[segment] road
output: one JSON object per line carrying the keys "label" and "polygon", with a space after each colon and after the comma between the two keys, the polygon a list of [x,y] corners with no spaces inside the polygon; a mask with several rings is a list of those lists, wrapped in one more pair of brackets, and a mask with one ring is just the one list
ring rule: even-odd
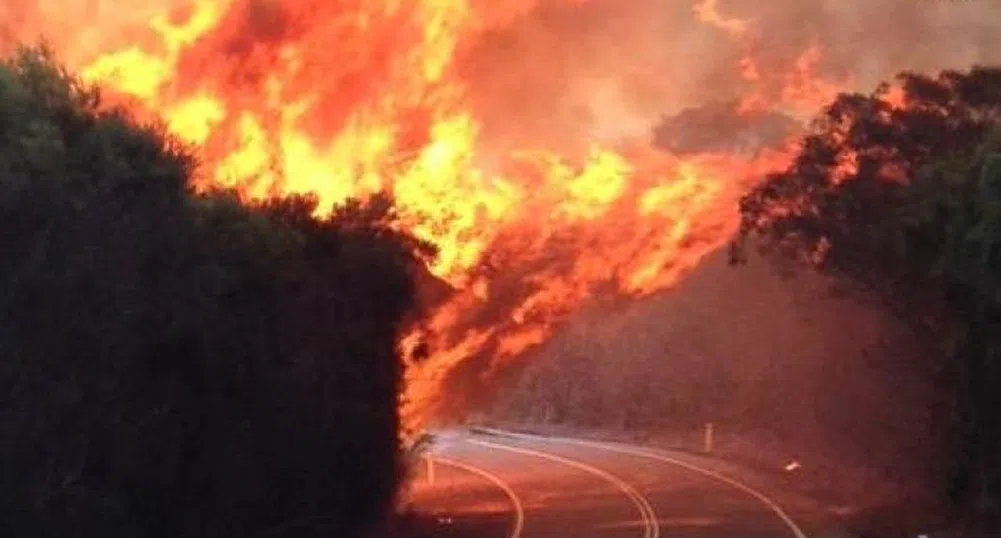
{"label": "road", "polygon": [[519,434],[510,432],[477,432],[454,430],[435,432],[436,441],[428,453],[429,462],[411,487],[411,505],[425,513],[435,514],[442,523],[443,535],[508,538],[829,538],[842,536],[816,504],[790,493],[777,494],[714,469],[702,459],[682,454],[623,444]]}

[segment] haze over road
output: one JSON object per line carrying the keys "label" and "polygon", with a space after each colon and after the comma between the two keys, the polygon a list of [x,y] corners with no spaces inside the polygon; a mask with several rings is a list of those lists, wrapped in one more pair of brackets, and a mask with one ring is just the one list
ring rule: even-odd
{"label": "haze over road", "polygon": [[520,538],[566,537],[574,538],[825,538],[841,536],[816,504],[790,493],[766,491],[719,472],[696,457],[622,444],[505,433],[484,434],[461,430],[436,431],[436,441],[428,454],[433,464],[423,470],[412,491],[412,504],[419,510],[439,516],[450,526],[477,537]]}

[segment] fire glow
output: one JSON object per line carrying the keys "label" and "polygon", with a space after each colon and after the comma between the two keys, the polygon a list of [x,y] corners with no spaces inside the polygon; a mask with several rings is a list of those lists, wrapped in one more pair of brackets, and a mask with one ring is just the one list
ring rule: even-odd
{"label": "fire glow", "polygon": [[[326,211],[349,198],[389,190],[399,205],[401,225],[441,249],[429,270],[455,290],[420,327],[400,337],[407,368],[403,413],[406,424],[417,425],[440,410],[449,378],[462,364],[477,359],[483,377],[546,340],[556,323],[599,291],[635,298],[668,288],[732,235],[736,225],[735,202],[751,180],[789,162],[790,146],[784,145],[750,155],[711,153],[676,155],[653,148],[645,137],[610,141],[553,140],[551,145],[519,145],[517,137],[487,137],[470,85],[457,66],[483,36],[515,24],[537,8],[535,0],[174,0],[153,8],[141,1],[37,0],[33,11],[5,15],[47,21],[37,29],[85,79],[107,88],[112,98],[161,119],[176,136],[199,148],[204,164],[200,183],[235,187],[251,198],[280,193],[314,193]],[[723,14],[713,0],[702,0],[688,10],[694,24],[708,24],[745,53],[733,68],[749,87],[739,106],[746,114],[779,109],[811,113],[844,85],[818,78],[813,71],[823,51],[811,46],[780,73],[764,72],[754,59],[753,24]],[[418,346],[428,351],[420,361],[412,357]],[[532,80],[521,81],[525,92],[532,92]],[[571,6],[588,1],[559,0]]]}

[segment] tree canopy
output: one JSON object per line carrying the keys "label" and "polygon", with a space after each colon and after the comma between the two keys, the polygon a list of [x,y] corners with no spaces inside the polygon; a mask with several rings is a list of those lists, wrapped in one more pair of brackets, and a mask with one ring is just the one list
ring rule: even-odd
{"label": "tree canopy", "polygon": [[392,203],[386,198],[353,202],[329,219],[316,219],[316,201],[303,196],[250,203],[231,192],[196,193],[192,186],[197,169],[196,155],[156,126],[137,124],[126,112],[106,107],[97,92],[60,67],[45,49],[23,49],[0,64],[0,240],[6,259],[0,270],[0,534],[7,536],[94,536],[111,537],[350,536],[390,506],[400,476],[398,400],[400,369],[395,343],[399,326],[414,302],[413,271],[426,248],[391,227]]}
{"label": "tree canopy", "polygon": [[998,522],[1001,493],[1001,247],[1001,68],[975,67],[965,72],[945,71],[933,77],[906,72],[898,77],[899,99],[891,99],[890,86],[884,85],[871,95],[843,94],[815,122],[790,168],[770,176],[741,200],[742,231],[733,251],[736,262],[752,242],[780,259],[805,263],[850,284],[865,297],[874,298],[913,328],[914,334],[939,351],[929,373],[949,382],[956,420],[954,424],[954,469],[947,489],[954,501]]}

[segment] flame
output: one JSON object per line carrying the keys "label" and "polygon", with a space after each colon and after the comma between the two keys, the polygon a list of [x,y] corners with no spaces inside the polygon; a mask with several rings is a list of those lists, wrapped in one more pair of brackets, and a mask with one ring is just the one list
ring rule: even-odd
{"label": "flame", "polygon": [[[736,230],[735,202],[751,180],[788,162],[793,148],[781,147],[752,156],[703,154],[683,156],[653,150],[645,140],[592,146],[582,155],[557,153],[564,141],[555,139],[552,147],[523,147],[514,152],[486,137],[457,62],[488,32],[514,23],[537,8],[535,0],[174,0],[153,7],[138,0],[35,0],[32,8],[0,14],[64,38],[53,44],[86,79],[107,88],[115,99],[159,116],[176,136],[200,148],[204,165],[198,184],[234,186],[251,198],[280,193],[316,193],[326,213],[349,198],[390,190],[399,205],[401,225],[441,249],[428,270],[454,288],[454,293],[399,342],[408,364],[403,412],[407,423],[414,426],[442,409],[446,387],[457,370],[479,356],[487,364],[478,371],[485,377],[544,341],[562,317],[602,293],[636,298],[670,287]],[[744,53],[735,68],[748,86],[742,110],[815,109],[845,84],[820,80],[815,72],[822,50],[812,46],[781,73],[764,73],[753,55],[759,39],[750,21],[725,16],[713,0],[702,0],[693,7],[696,18],[735,40]],[[421,344],[431,351],[425,360],[412,357]]]}

